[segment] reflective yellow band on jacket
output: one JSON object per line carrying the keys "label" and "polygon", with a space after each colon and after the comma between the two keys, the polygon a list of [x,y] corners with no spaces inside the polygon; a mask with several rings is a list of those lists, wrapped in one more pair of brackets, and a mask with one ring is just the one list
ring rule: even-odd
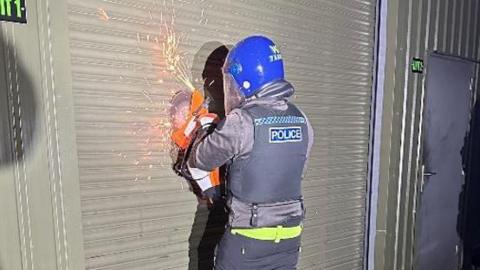
{"label": "reflective yellow band on jacket", "polygon": [[302,225],[292,227],[285,227],[281,226],[273,227],[258,228],[244,229],[231,229],[231,234],[238,234],[246,237],[255,239],[260,240],[268,240],[273,241],[276,243],[280,242],[280,240],[284,240],[299,237],[302,231]]}

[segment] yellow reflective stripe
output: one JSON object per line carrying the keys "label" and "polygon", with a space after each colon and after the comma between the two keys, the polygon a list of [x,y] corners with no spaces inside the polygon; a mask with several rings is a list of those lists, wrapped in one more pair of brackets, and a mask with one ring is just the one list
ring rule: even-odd
{"label": "yellow reflective stripe", "polygon": [[233,234],[238,234],[246,237],[255,239],[260,240],[266,240],[275,241],[277,244],[281,240],[289,239],[294,238],[300,236],[302,229],[302,225],[292,227],[285,227],[281,226],[273,227],[260,228],[242,229],[232,229],[231,232]]}

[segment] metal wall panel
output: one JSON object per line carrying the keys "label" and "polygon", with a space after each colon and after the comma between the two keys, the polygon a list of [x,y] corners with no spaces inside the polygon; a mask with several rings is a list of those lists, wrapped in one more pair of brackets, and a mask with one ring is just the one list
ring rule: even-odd
{"label": "metal wall panel", "polygon": [[67,28],[64,22],[66,11],[66,2],[59,1],[52,6],[49,0],[44,1],[26,0],[27,14],[27,24],[20,24],[2,21],[0,25],[0,196],[0,269],[30,270],[37,269],[84,269],[83,242],[80,209],[80,200],[73,112],[73,100],[70,82],[70,74],[69,43],[67,39]]}
{"label": "metal wall panel", "polygon": [[165,40],[165,24],[178,35],[183,35],[179,48],[195,86],[202,86],[201,75],[206,59],[213,50],[223,44],[230,45],[251,34],[260,33],[270,36],[280,45],[286,65],[287,78],[297,87],[295,100],[309,116],[315,129],[316,141],[303,187],[308,209],[300,269],[362,269],[365,209],[374,42],[375,0],[349,1],[255,1],[251,0],[237,1],[188,0],[180,1],[130,0],[70,0],[68,11],[79,164],[86,263],[88,269],[187,269],[189,262],[189,244],[203,233],[191,228],[195,220],[205,220],[208,213],[171,169],[172,161],[170,157],[168,103],[172,93],[185,87],[175,79],[158,56],[158,45]]}
{"label": "metal wall panel", "polygon": [[377,218],[377,231],[381,237],[377,241],[382,248],[376,250],[377,256],[374,268],[385,269],[410,269],[412,264],[414,236],[415,213],[421,180],[422,116],[425,84],[424,75],[428,70],[428,61],[423,75],[410,73],[410,65],[413,58],[418,57],[426,60],[429,53],[435,52],[478,61],[480,57],[478,53],[480,40],[479,32],[480,22],[480,1],[474,0],[459,1],[451,0],[426,0],[416,1],[388,0],[388,15],[390,20],[396,20],[395,25],[389,21],[392,33],[397,32],[388,40],[387,57],[388,72],[385,81],[386,98],[384,102],[383,133],[381,161],[380,183],[379,206],[382,210]]}

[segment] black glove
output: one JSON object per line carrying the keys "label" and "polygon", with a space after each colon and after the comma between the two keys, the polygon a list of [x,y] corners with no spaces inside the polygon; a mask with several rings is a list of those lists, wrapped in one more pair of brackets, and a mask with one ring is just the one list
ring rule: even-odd
{"label": "black glove", "polygon": [[216,186],[209,188],[203,192],[203,195],[213,200],[214,201],[218,201],[222,199],[223,199],[222,192],[220,185]]}

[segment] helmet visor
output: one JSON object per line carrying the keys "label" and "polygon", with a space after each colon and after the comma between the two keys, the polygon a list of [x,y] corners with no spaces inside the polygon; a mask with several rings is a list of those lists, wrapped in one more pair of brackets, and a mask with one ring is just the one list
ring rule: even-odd
{"label": "helmet visor", "polygon": [[234,109],[239,107],[245,100],[244,96],[241,92],[235,80],[232,76],[231,74],[225,72],[223,76],[224,88],[224,101],[225,113],[228,114]]}

